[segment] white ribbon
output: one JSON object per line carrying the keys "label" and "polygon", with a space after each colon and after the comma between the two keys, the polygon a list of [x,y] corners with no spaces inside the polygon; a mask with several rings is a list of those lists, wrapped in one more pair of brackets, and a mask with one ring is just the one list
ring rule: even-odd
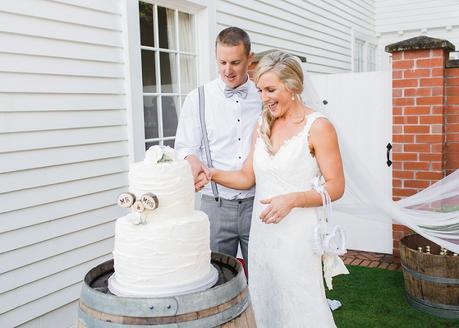
{"label": "white ribbon", "polygon": [[329,232],[328,221],[332,212],[331,199],[320,177],[316,177],[313,182],[313,189],[315,190],[321,195],[323,207],[323,216],[319,215],[319,223],[314,232],[314,242],[313,251],[318,255],[323,257],[323,271],[326,284],[329,290],[333,289],[332,281],[332,277],[342,274],[350,274],[339,255],[343,255],[346,251],[345,246],[344,233],[341,227],[335,226],[333,230]]}

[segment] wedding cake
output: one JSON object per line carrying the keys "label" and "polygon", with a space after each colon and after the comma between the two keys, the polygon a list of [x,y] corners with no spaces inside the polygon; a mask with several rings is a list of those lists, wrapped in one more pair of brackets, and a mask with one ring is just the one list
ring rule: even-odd
{"label": "wedding cake", "polygon": [[194,209],[194,184],[189,163],[183,160],[176,160],[174,150],[168,147],[153,146],[148,149],[144,161],[131,164],[129,172],[129,193],[121,194],[117,202],[121,207],[131,207],[131,213],[118,219],[115,226],[114,263],[114,273],[108,280],[109,290],[115,295],[134,297],[157,297],[178,295],[207,289],[216,283],[219,275],[210,262],[209,220],[206,214]]}

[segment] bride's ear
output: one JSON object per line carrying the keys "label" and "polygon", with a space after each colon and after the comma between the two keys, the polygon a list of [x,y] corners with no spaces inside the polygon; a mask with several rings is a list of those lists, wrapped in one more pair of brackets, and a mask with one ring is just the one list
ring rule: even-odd
{"label": "bride's ear", "polygon": [[296,97],[295,98],[296,93],[289,88],[284,84],[285,91],[289,94],[292,101],[294,101]]}

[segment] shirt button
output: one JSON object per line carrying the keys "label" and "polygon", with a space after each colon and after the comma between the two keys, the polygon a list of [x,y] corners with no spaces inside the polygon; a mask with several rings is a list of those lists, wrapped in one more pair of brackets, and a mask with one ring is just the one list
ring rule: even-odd
{"label": "shirt button", "polygon": [[237,119],[237,122],[240,122],[240,119]]}
{"label": "shirt button", "polygon": [[239,199],[238,204],[242,204],[242,201],[240,200]]}
{"label": "shirt button", "polygon": [[242,140],[240,139],[242,138],[238,138],[238,141]]}
{"label": "shirt button", "polygon": [[237,157],[240,159],[241,159],[241,156]]}
{"label": "shirt button", "polygon": [[236,103],[239,103],[238,99],[237,101],[236,99]]}

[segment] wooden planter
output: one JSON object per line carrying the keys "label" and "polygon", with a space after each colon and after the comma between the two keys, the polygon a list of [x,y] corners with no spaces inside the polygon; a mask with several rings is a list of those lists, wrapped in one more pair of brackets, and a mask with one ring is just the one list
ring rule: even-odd
{"label": "wooden planter", "polygon": [[139,298],[119,297],[110,293],[107,287],[107,280],[113,272],[113,260],[105,262],[89,271],[86,275],[84,280],[79,305],[77,328],[142,327],[184,327],[188,328],[209,327],[235,328],[240,327],[255,328],[256,326],[245,276],[241,264],[233,257],[217,253],[212,253],[212,263],[217,269],[219,273],[219,280],[215,286],[205,291],[171,297],[149,298]]}
{"label": "wooden planter", "polygon": [[[450,251],[447,255],[440,255],[440,246],[426,239],[420,235],[410,235],[405,237],[401,241],[400,253],[407,297],[410,304],[416,308],[433,315],[445,318],[459,318],[459,256],[452,256]],[[430,246],[430,254],[425,253],[425,246]],[[423,252],[418,251],[418,247],[423,247]]]}

